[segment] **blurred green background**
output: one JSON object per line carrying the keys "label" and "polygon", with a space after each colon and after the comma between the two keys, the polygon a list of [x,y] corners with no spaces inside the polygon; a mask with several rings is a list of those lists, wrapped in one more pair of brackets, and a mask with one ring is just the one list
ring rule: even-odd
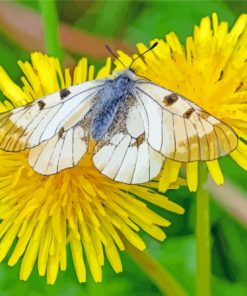
{"label": "blurred green background", "polygon": [[[220,20],[229,22],[230,27],[240,14],[246,12],[247,1],[143,1],[72,1],[57,1],[57,7],[60,22],[66,24],[69,29],[76,28],[82,32],[82,40],[86,36],[90,35],[103,44],[110,41],[114,49],[114,44],[133,52],[136,43],[141,42],[148,44],[152,38],[163,37],[171,31],[175,31],[183,43],[187,35],[192,35],[193,25],[199,24],[201,18],[216,11]],[[141,296],[152,295],[157,296],[162,295],[158,289],[125,252],[121,254],[124,272],[118,275],[114,273],[106,262],[103,272],[103,283],[95,284],[89,274],[87,283],[80,285],[77,281],[70,254],[68,260],[68,268],[66,272],[60,273],[54,286],[46,286],[45,279],[38,277],[36,267],[27,283],[18,280],[19,264],[12,268],[7,266],[6,259],[0,266],[0,295],[30,295],[34,296],[45,295],[99,295],[116,296],[130,295]],[[236,213],[226,212],[223,206],[212,199],[211,204],[212,266],[213,277],[212,281],[213,295],[242,296],[247,296],[247,237],[246,226],[235,218]],[[155,211],[172,221],[172,225],[168,230],[168,239],[161,244],[145,234],[141,234],[148,245],[148,252],[170,271],[190,295],[194,295],[195,269],[195,249],[194,222],[195,196],[183,188],[174,192],[167,192],[168,196],[186,209],[186,213],[182,216],[177,216],[153,207]],[[0,1],[0,63],[7,71],[14,80],[20,84],[21,72],[16,64],[17,60],[30,60],[29,50],[41,50],[43,40],[33,26],[28,27],[29,19],[18,15],[10,7],[6,11],[6,5],[24,12],[30,10],[40,15],[39,1],[22,1]],[[63,53],[65,64],[71,66],[83,55],[87,56],[92,63],[99,67],[104,64],[104,59],[108,54],[103,47],[99,52],[95,51],[95,44],[82,44],[80,52],[73,44],[67,45]],[[245,198],[247,189],[246,174],[229,159],[225,158],[221,162],[225,174],[236,186],[244,191]],[[21,31],[22,25],[33,33],[33,37]],[[4,95],[0,93],[0,99]]]}

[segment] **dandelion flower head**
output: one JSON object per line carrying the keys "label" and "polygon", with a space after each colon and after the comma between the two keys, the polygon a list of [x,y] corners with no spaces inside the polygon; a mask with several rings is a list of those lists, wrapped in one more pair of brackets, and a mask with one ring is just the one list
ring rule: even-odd
{"label": "dandelion flower head", "polygon": [[[145,244],[138,232],[142,230],[158,240],[164,240],[166,236],[162,228],[170,225],[169,221],[149,209],[145,201],[151,203],[169,211],[181,214],[184,210],[164,196],[157,193],[155,184],[151,183],[141,186],[124,184],[112,181],[98,172],[92,164],[90,155],[85,156],[77,167],[60,172],[56,175],[48,176],[43,176],[34,172],[27,162],[27,152],[11,153],[0,151],[0,161],[1,165],[0,176],[0,261],[9,256],[8,265],[13,266],[21,259],[20,278],[27,281],[36,263],[40,276],[46,276],[48,284],[53,284],[57,278],[59,270],[66,271],[67,259],[67,244],[70,248],[76,273],[79,282],[85,282],[87,273],[86,266],[87,264],[96,283],[102,281],[102,268],[106,257],[116,273],[122,271],[122,265],[119,252],[125,249],[123,237],[139,250],[145,250]],[[24,74],[22,78],[23,87],[21,88],[12,81],[4,69],[0,67],[0,89],[6,99],[0,105],[1,112],[29,103],[36,99],[57,91],[62,88],[95,78],[93,65],[88,66],[87,58],[81,59],[71,75],[69,69],[62,70],[58,60],[39,53],[32,53],[30,62],[18,62]],[[97,74],[97,79],[110,75],[111,61],[109,58],[106,64]]]}

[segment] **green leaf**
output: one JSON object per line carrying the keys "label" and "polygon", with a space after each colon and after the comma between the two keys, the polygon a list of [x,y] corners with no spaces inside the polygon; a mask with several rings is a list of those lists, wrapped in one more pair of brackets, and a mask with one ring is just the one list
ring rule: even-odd
{"label": "green leaf", "polygon": [[232,283],[219,278],[213,277],[212,283],[213,285],[213,292],[212,296],[220,296],[218,295],[225,296],[246,296],[247,294],[247,287],[242,284],[236,283]]}
{"label": "green leaf", "polygon": [[86,29],[90,32],[94,31],[93,32],[97,34],[102,36],[109,37],[114,36],[119,39],[121,34],[121,28],[126,25],[125,21],[125,17],[133,5],[132,1],[128,0],[115,2],[107,0],[108,1],[96,1],[92,7],[88,10],[86,14],[81,17],[74,25],[79,28]]}
{"label": "green leaf", "polygon": [[227,5],[220,1],[215,1],[215,2],[207,0],[203,1],[190,1],[149,1],[146,9],[142,11],[141,15],[135,19],[125,35],[128,40],[134,43],[141,42],[145,42],[147,43],[154,38],[163,38],[168,33],[172,31],[178,35],[183,43],[186,37],[192,34],[192,29],[194,25],[199,25],[201,18],[205,16],[210,16],[214,12],[218,13],[220,20],[228,21],[231,25],[235,19],[235,15]]}

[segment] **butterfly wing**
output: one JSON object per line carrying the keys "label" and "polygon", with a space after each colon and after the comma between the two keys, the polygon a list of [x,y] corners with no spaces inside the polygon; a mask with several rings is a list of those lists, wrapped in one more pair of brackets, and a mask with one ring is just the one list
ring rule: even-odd
{"label": "butterfly wing", "polygon": [[228,125],[217,119],[196,105],[180,95],[176,94],[169,90],[161,87],[150,82],[143,82],[137,82],[135,92],[139,103],[143,105],[142,113],[142,117],[148,119],[145,122],[145,130],[148,143],[156,150],[162,153],[165,157],[182,162],[188,162],[200,160],[206,161],[213,160],[230,153],[237,147],[238,142],[238,138],[234,131]]}
{"label": "butterfly wing", "polygon": [[136,103],[133,107],[125,106],[124,110],[119,110],[109,132],[106,134],[105,138],[97,142],[94,152],[93,161],[97,169],[103,174],[116,181],[130,184],[143,183],[148,181],[157,176],[162,166],[163,158],[161,154],[152,148],[145,137],[144,124],[140,111],[140,106]]}
{"label": "butterfly wing", "polygon": [[55,174],[62,170],[76,166],[80,160],[86,152],[88,147],[88,133],[85,128],[82,124],[79,124],[68,130],[55,135],[50,139],[43,142],[34,148],[30,149],[28,159],[29,165],[38,173],[44,175],[50,175]]}
{"label": "butterfly wing", "polygon": [[23,107],[17,108],[6,113],[0,114],[0,149],[8,151],[19,151],[34,147],[47,140],[52,138],[62,130],[67,131],[81,121],[89,111],[93,104],[93,98],[97,97],[97,96],[103,88],[103,83],[100,81],[94,80],[69,87],[60,91],[42,98],[30,104]]}

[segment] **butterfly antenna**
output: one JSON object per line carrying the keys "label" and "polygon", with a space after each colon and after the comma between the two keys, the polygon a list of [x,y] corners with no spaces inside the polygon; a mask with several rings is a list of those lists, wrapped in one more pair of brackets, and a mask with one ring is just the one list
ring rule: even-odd
{"label": "butterfly antenna", "polygon": [[154,49],[158,44],[158,42],[155,42],[151,47],[142,53],[140,54],[134,59],[133,60],[129,66],[129,69],[131,69],[131,67],[135,61],[144,55],[148,52]]}
{"label": "butterfly antenna", "polygon": [[123,64],[123,63],[118,57],[112,50],[110,47],[111,46],[105,45],[105,47],[107,50],[107,52],[108,50],[113,57],[115,57],[126,69],[126,65]]}

